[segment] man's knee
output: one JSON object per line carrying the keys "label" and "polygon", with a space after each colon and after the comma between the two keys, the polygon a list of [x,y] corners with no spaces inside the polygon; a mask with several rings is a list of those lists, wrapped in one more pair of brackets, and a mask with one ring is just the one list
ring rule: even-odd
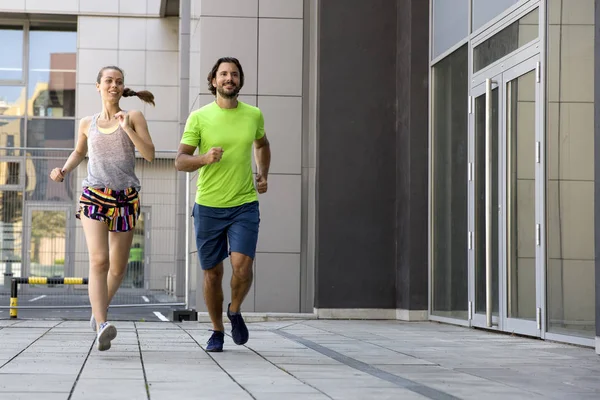
{"label": "man's knee", "polygon": [[212,287],[221,285],[223,274],[223,269],[222,262],[214,267],[206,270],[204,270],[204,279],[205,283]]}
{"label": "man's knee", "polygon": [[253,275],[253,260],[251,257],[238,253],[232,253],[231,258],[233,273],[240,280],[244,281],[252,279]]}

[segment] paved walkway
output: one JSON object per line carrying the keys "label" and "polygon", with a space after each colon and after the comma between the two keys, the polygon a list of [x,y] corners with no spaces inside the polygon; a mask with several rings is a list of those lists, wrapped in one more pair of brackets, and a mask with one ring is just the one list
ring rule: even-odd
{"label": "paved walkway", "polygon": [[95,336],[86,322],[34,320],[0,320],[0,400],[78,400],[241,399],[319,400],[324,399],[486,399],[600,399],[600,358],[590,349],[484,332],[436,323],[406,323],[395,321],[336,321],[316,320],[249,323],[251,337],[246,346],[235,346],[228,336],[224,353],[205,353],[202,348],[210,334],[208,325],[194,322],[176,324],[168,322],[116,322],[119,332],[111,350],[100,353],[94,347]]}

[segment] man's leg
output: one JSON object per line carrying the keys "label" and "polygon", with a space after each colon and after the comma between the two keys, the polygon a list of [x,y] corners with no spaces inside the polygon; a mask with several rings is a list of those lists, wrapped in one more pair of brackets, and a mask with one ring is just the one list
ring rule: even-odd
{"label": "man's leg", "polygon": [[227,309],[227,315],[231,322],[232,326],[232,338],[234,342],[239,345],[245,344],[248,340],[249,336],[247,328],[241,314],[241,306],[252,284],[253,278],[253,262],[255,255],[258,238],[258,232],[260,220],[258,202],[254,202],[240,206],[233,217],[233,221],[228,231],[231,253],[231,259],[233,271],[231,280],[232,300]]}
{"label": "man's leg", "polygon": [[224,340],[224,329],[222,317],[223,309],[223,292],[222,288],[223,266],[223,261],[227,256],[227,238],[226,234],[227,220],[219,217],[219,213],[213,209],[195,204],[193,213],[199,261],[204,272],[203,287],[204,300],[212,322],[214,331],[207,343],[206,351],[213,352],[218,352],[222,351]]}
{"label": "man's leg", "polygon": [[250,257],[244,254],[232,251],[231,256],[232,269],[231,288],[232,295],[231,304],[229,307],[229,311],[233,313],[239,312],[241,308],[241,305],[250,289],[253,281],[253,259]]}
{"label": "man's leg", "polygon": [[224,328],[222,315],[223,311],[223,304],[224,298],[222,286],[223,270],[223,263],[222,262],[210,269],[204,270],[204,276],[203,289],[205,303],[215,331],[224,332]]}

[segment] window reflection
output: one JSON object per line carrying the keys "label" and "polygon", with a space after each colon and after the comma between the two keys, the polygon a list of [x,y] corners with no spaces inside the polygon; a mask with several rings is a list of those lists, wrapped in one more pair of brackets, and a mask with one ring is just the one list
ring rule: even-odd
{"label": "window reflection", "polygon": [[547,271],[548,327],[549,332],[595,337],[595,299],[594,174],[594,1],[548,0],[548,50],[547,125],[546,129],[547,145]]}
{"label": "window reflection", "polygon": [[22,26],[6,26],[0,25],[0,41],[2,44],[2,55],[0,58],[0,80],[13,80],[17,81],[23,79],[23,30]]}
{"label": "window reflection", "polygon": [[493,19],[518,2],[520,0],[472,0],[472,31],[475,31]]}
{"label": "window reflection", "polygon": [[539,37],[539,9],[537,8],[482,43],[475,47],[473,53],[473,71],[476,72],[482,69]]}
{"label": "window reflection", "polygon": [[20,116],[25,114],[26,108],[26,103],[25,88],[21,86],[0,86],[0,116]]}
{"label": "window reflection", "polygon": [[433,225],[433,245],[432,314],[443,317],[467,319],[468,302],[467,215],[467,177],[466,173],[468,157],[468,112],[466,99],[468,94],[468,48],[466,44],[435,65],[433,72],[434,76],[433,99],[433,207],[432,211]]}
{"label": "window reflection", "polygon": [[[28,170],[28,189],[27,200],[67,200],[72,197],[69,186],[51,181],[48,175],[48,171],[55,167],[61,167],[64,162],[64,158],[53,159],[53,154],[47,154],[44,150],[36,151],[33,149],[29,151],[32,167],[31,171]],[[30,119],[27,125],[27,147],[32,148],[49,148],[56,149],[61,148],[66,149],[70,149],[74,148],[75,121],[71,119]]]}
{"label": "window reflection", "polygon": [[21,118],[4,118],[0,117],[0,156],[19,155],[5,148],[24,147],[24,120]]}
{"label": "window reflection", "polygon": [[30,32],[29,75],[28,95],[31,99],[30,104],[29,115],[34,116],[65,117],[75,117],[76,63],[76,32],[51,31],[47,30],[33,30]]}
{"label": "window reflection", "polygon": [[75,125],[75,120],[71,119],[29,119],[27,127],[27,147],[63,148],[70,149],[74,147]]}

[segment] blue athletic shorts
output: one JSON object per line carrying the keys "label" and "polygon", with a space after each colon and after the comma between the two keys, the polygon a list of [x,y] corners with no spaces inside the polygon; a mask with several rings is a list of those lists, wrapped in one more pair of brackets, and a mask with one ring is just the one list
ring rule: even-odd
{"label": "blue athletic shorts", "polygon": [[231,252],[235,252],[243,254],[254,259],[257,245],[260,219],[260,215],[258,202],[254,201],[236,207],[224,208],[207,207],[195,203],[192,213],[194,223],[199,261],[203,270],[211,269],[228,257]]}

